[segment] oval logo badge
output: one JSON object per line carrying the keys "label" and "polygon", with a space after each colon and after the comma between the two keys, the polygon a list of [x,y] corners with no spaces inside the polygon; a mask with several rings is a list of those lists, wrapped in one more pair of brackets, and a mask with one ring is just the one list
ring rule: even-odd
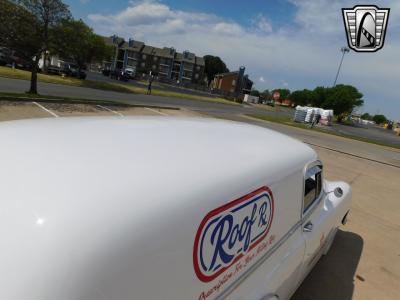
{"label": "oval logo badge", "polygon": [[274,212],[274,200],[271,190],[267,187],[263,187],[213,210],[206,215],[199,226],[195,239],[193,253],[193,260],[195,272],[200,281],[207,282],[211,281],[223,273],[266,238],[272,223]]}

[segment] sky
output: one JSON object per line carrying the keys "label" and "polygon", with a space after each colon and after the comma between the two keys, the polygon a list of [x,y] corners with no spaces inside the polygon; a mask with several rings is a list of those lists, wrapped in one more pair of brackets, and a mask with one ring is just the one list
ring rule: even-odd
{"label": "sky", "polygon": [[312,89],[318,86],[332,86],[334,81],[341,56],[340,48],[347,45],[341,9],[350,8],[358,4],[374,4],[382,8],[391,8],[384,48],[374,53],[359,53],[352,51],[345,56],[338,83],[355,85],[363,94],[364,104],[358,111],[374,114],[384,114],[391,119],[400,120],[400,21],[400,1],[396,0],[371,2],[367,0],[360,2],[345,0],[283,0],[279,1],[265,0],[238,1],[234,0],[115,0],[111,1],[89,0],[65,0],[76,20],[81,18],[99,34],[106,35],[116,34],[127,39],[132,38],[157,47],[172,46],[180,51],[188,50],[200,56],[208,54],[220,56],[226,63],[230,70],[236,70],[241,66],[246,66],[246,72],[254,82],[254,87],[259,90],[281,88],[287,88],[292,91],[305,88]]}

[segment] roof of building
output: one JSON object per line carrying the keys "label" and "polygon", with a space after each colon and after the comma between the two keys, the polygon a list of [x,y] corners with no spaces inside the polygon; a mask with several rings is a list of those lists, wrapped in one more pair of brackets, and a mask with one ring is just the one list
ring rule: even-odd
{"label": "roof of building", "polygon": [[205,66],[205,62],[203,57],[200,57],[196,56],[196,65]]}
{"label": "roof of building", "polygon": [[181,53],[176,53],[175,57],[175,61],[181,62],[182,60],[183,62],[183,54]]}
{"label": "roof of building", "polygon": [[144,46],[144,42],[142,42],[134,40],[133,43],[133,45],[129,46],[129,42],[126,42],[126,40],[122,46],[122,48],[134,51],[141,51]]}
{"label": "roof of building", "polygon": [[176,52],[174,48],[171,48],[165,47],[161,49],[160,48],[159,55],[160,57],[169,58],[171,59],[174,58]]}
{"label": "roof of building", "polygon": [[[205,62],[203,57],[196,56],[195,54],[188,51],[184,51],[183,53],[178,53],[174,48],[170,47],[159,48],[147,45],[146,46],[144,42],[133,40],[133,45],[129,46],[129,41],[125,41],[123,38],[116,36],[112,36],[108,37],[103,37],[107,45],[115,45],[117,44],[123,49],[140,52],[147,55],[152,55],[165,58],[173,59],[178,62],[183,62],[190,63],[202,66],[205,66]],[[224,74],[219,74],[216,76],[223,75]]]}
{"label": "roof of building", "polygon": [[111,45],[120,44],[124,42],[124,39],[120,37],[116,37],[115,42],[117,43],[114,43],[114,36],[107,37],[103,36],[103,38],[105,42],[107,45]]}
{"label": "roof of building", "polygon": [[185,62],[193,63],[194,65],[195,61],[195,54],[188,51],[184,51],[182,55],[182,60]]}
{"label": "roof of building", "polygon": [[162,57],[163,55],[163,49],[159,48],[153,47],[152,55],[159,56],[157,57]]}
{"label": "roof of building", "polygon": [[144,54],[151,55],[153,51],[153,49],[154,47],[146,45],[145,45],[143,49],[142,48],[142,53]]}

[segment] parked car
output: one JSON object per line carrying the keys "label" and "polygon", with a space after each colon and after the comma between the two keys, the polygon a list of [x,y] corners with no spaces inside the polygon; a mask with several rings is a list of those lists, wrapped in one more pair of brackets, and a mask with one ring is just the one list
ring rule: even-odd
{"label": "parked car", "polygon": [[110,76],[110,74],[111,70],[109,69],[103,69],[102,72],[103,75],[106,76]]}
{"label": "parked car", "polygon": [[82,69],[79,69],[79,66],[75,64],[71,63],[64,63],[61,69],[61,73],[65,74],[66,76],[75,77],[81,79],[85,79],[87,75],[86,74]]}
{"label": "parked car", "polygon": [[129,81],[130,78],[128,74],[122,70],[118,69],[110,71],[110,78],[115,79],[121,81],[125,81],[125,82]]}
{"label": "parked car", "polygon": [[272,100],[264,100],[263,104],[268,105],[274,107],[275,106],[275,102]]}
{"label": "parked car", "polygon": [[7,52],[7,49],[3,47],[0,47],[0,66],[5,66],[8,62],[8,56],[6,52]]}
{"label": "parked car", "polygon": [[47,66],[47,72],[48,74],[59,75],[62,73],[62,69],[60,67],[56,66],[55,66],[49,65],[51,66]]}
{"label": "parked car", "polygon": [[0,66],[4,66],[7,65],[8,61],[7,57],[4,53],[0,52]]}
{"label": "parked car", "polygon": [[4,47],[0,47],[0,64],[1,66],[10,65],[12,64],[12,58],[11,60],[12,51],[7,48]]}
{"label": "parked car", "polygon": [[132,67],[128,68],[125,68],[125,71],[124,71],[129,78],[132,79],[136,76],[136,69]]}
{"label": "parked car", "polygon": [[235,299],[257,300],[288,299],[317,262],[329,250],[339,226],[346,222],[351,200],[351,187],[343,182],[331,182],[324,179],[322,163],[314,150],[303,143],[279,133],[256,126],[217,120],[154,117],[124,118],[93,118],[37,119],[0,123],[2,143],[9,146],[0,148],[1,216],[0,220],[1,250],[0,268],[6,273],[1,280],[0,299],[25,300],[91,300],[108,299],[117,300],[136,299],[140,300]]}

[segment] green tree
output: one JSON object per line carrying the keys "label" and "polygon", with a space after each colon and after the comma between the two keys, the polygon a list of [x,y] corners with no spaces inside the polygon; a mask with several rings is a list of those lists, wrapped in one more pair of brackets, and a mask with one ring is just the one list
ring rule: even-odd
{"label": "green tree", "polygon": [[312,101],[311,105],[315,107],[321,107],[326,99],[327,97],[327,88],[323,87],[319,86],[321,87],[317,87],[313,90],[313,94]]}
{"label": "green tree", "polygon": [[384,124],[388,122],[388,120],[384,115],[378,114],[380,115],[374,115],[372,118],[373,121],[377,124]]}
{"label": "green tree", "polygon": [[288,98],[290,94],[290,90],[288,89],[275,89],[274,92],[277,91],[280,93],[280,100],[283,100],[288,99]]}
{"label": "green tree", "polygon": [[271,94],[269,90],[267,89],[262,92],[260,94],[261,97],[266,100],[271,100]]}
{"label": "green tree", "polygon": [[205,65],[205,69],[204,71],[207,77],[208,85],[210,85],[216,74],[224,73],[229,72],[229,70],[226,66],[226,65],[222,60],[221,58],[217,56],[207,55],[205,57],[204,55]]}
{"label": "green tree", "polygon": [[41,31],[41,27],[36,17],[23,7],[11,2],[7,0],[0,0],[0,18],[1,22],[0,31],[0,45],[6,47],[15,51],[15,54],[27,61],[31,65],[32,71],[30,91],[32,93],[37,93],[37,67],[43,48]]}
{"label": "green tree", "polygon": [[67,6],[61,0],[18,0],[14,1],[0,0],[0,18],[1,22],[0,31],[0,44],[15,51],[17,55],[28,61],[31,66],[31,79],[29,92],[37,95],[37,76],[38,64],[42,54],[47,53],[50,39],[49,30],[56,25],[62,20],[70,17],[70,13]]}
{"label": "green tree", "polygon": [[56,26],[61,22],[66,19],[71,18],[71,14],[67,5],[60,0],[14,0],[14,2],[20,5],[26,9],[34,15],[37,19],[40,24],[40,28],[41,40],[43,45],[44,63],[43,68],[44,72],[47,72],[47,60],[48,52],[51,40],[50,33],[51,29]]}
{"label": "green tree", "polygon": [[327,89],[327,96],[326,100],[322,103],[322,108],[329,109],[333,109],[334,113],[337,117],[338,122],[342,122],[344,118],[352,112],[355,107],[361,106],[364,102],[362,99],[363,95],[354,87],[350,85],[335,85],[337,86]]}
{"label": "green tree", "polygon": [[306,89],[302,90],[298,90],[293,92],[289,95],[289,99],[296,105],[301,105],[303,106],[311,104],[314,102],[314,92],[310,90]]}
{"label": "green tree", "polygon": [[260,92],[256,89],[252,89],[250,93],[250,95],[260,97]]}
{"label": "green tree", "polygon": [[50,33],[52,37],[50,46],[51,52],[59,55],[60,57],[74,61],[80,68],[83,68],[85,64],[95,61],[101,61],[112,56],[113,48],[109,46],[107,46],[103,38],[95,34],[92,29],[85,24],[82,20],[65,20],[53,28]]}
{"label": "green tree", "polygon": [[373,116],[368,113],[365,113],[361,115],[361,119],[366,120],[372,120],[373,118]]}

